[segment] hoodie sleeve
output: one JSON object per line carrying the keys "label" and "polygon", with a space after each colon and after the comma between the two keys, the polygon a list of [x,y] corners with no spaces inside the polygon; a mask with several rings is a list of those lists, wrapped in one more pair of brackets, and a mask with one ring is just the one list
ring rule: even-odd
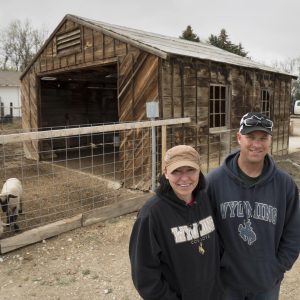
{"label": "hoodie sleeve", "polygon": [[130,239],[129,249],[129,253],[131,264],[132,279],[135,287],[143,299],[148,300],[158,300],[162,299],[167,300],[177,300],[181,299],[176,295],[176,292],[171,290],[168,284],[164,279],[162,275],[159,256],[160,252],[160,248],[150,223],[151,221],[149,216],[138,217],[138,218],[134,224]]}
{"label": "hoodie sleeve", "polygon": [[286,209],[285,223],[282,234],[278,250],[278,259],[281,265],[287,270],[291,269],[291,268],[298,257],[300,249],[300,213],[299,192],[297,186],[293,181],[293,185],[291,194],[287,200]]}

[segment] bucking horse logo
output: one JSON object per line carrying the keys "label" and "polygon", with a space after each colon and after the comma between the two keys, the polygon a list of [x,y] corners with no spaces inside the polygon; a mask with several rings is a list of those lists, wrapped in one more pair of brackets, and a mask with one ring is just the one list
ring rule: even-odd
{"label": "bucking horse logo", "polygon": [[244,225],[240,224],[238,228],[239,234],[240,236],[243,240],[244,241],[248,243],[248,245],[252,245],[256,240],[256,235],[251,226],[251,221],[249,220],[248,219],[246,223],[244,220]]}

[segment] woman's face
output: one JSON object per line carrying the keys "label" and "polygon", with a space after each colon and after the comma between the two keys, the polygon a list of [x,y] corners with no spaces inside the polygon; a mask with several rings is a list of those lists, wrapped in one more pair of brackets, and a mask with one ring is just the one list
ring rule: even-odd
{"label": "woman's face", "polygon": [[171,186],[178,198],[188,203],[192,200],[192,193],[193,191],[196,187],[198,185],[199,179],[200,170],[187,166],[185,166],[175,169],[171,174],[166,168],[165,172],[165,176],[167,180],[168,179]]}

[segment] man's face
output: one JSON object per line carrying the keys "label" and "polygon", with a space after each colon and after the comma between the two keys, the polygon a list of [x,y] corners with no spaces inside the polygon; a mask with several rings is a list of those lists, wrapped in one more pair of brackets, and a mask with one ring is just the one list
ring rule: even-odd
{"label": "man's face", "polygon": [[241,158],[250,163],[259,163],[263,161],[265,156],[268,152],[271,144],[271,135],[268,134],[262,131],[254,131],[248,134],[244,135],[240,134],[242,133],[237,133],[237,139],[240,145],[240,154]]}

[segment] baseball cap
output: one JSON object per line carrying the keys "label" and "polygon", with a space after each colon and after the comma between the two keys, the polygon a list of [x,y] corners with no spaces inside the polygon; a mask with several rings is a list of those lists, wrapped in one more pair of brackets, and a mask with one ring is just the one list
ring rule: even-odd
{"label": "baseball cap", "polygon": [[179,145],[171,148],[166,152],[164,159],[165,168],[166,168],[168,172],[172,173],[175,169],[185,166],[193,167],[194,168],[198,170],[200,170],[200,156],[198,152],[192,147],[187,145]]}
{"label": "baseball cap", "polygon": [[244,135],[245,135],[254,131],[262,131],[272,135],[273,122],[268,118],[268,117],[261,113],[251,112],[247,112],[241,119],[239,132]]}

